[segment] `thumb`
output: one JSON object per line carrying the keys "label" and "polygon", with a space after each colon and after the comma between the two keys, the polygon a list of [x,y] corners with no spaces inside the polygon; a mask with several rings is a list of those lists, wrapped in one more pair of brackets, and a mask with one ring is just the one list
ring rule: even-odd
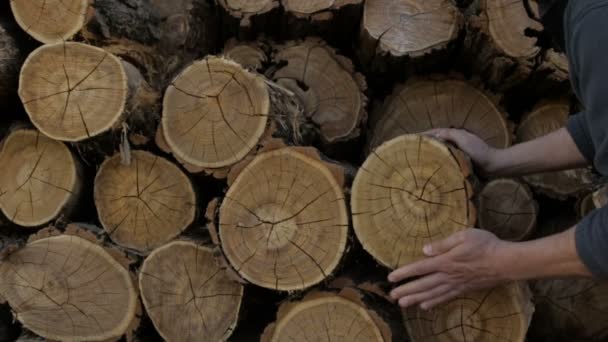
{"label": "thumb", "polygon": [[436,256],[447,252],[460,244],[464,243],[464,237],[465,235],[463,231],[453,234],[445,239],[437,241],[427,244],[423,247],[423,253],[427,256]]}

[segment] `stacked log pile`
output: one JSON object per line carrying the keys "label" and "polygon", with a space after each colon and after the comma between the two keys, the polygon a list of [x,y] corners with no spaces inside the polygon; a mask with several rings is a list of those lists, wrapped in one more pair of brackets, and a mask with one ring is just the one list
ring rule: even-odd
{"label": "stacked log pile", "polygon": [[428,312],[413,307],[402,311],[386,296],[388,271],[421,259],[424,244],[474,226],[489,230],[505,240],[520,241],[558,231],[606,202],[606,189],[592,189],[594,175],[585,169],[526,176],[520,179],[488,179],[479,174],[463,151],[422,133],[437,127],[461,128],[476,134],[494,148],[505,148],[561,128],[576,105],[569,100],[567,59],[544,33],[533,1],[373,0],[174,0],[14,0],[0,4],[0,195],[0,341],[27,340],[87,341],[288,341],[522,341],[606,339],[606,283],[566,279],[510,284],[461,296]]}

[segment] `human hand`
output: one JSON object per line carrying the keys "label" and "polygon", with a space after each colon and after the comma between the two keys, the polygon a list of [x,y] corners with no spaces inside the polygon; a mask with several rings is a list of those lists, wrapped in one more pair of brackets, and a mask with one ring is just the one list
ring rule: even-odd
{"label": "human hand", "polygon": [[428,135],[450,142],[454,144],[468,155],[478,167],[483,174],[490,175],[496,171],[496,155],[498,150],[488,145],[487,143],[477,136],[463,129],[438,128],[422,133]]}
{"label": "human hand", "polygon": [[421,308],[427,310],[469,291],[493,287],[508,280],[501,273],[501,265],[497,251],[510,243],[499,240],[493,233],[477,229],[468,229],[454,234],[443,240],[426,245],[423,249],[424,254],[429,257],[398,269],[389,274],[388,280],[394,283],[413,277],[421,277],[394,288],[390,294],[391,298],[397,300],[401,308],[419,304]]}

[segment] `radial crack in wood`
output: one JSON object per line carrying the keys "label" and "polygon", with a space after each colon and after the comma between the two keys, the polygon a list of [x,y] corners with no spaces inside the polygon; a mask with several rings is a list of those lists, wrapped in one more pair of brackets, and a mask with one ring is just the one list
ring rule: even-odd
{"label": "radial crack in wood", "polygon": [[218,267],[211,249],[187,241],[175,241],[154,250],[145,260],[139,274],[139,284],[144,305],[156,328],[163,338],[168,341],[223,341],[228,338],[236,326],[243,294],[243,286],[231,280],[222,269]]}
{"label": "radial crack in wood", "polygon": [[106,160],[100,167],[95,180],[95,202],[101,223],[112,240],[122,246],[146,253],[176,237],[193,222],[196,211],[196,197],[191,183],[186,175],[175,165],[163,158],[144,151],[132,151],[130,165],[124,165],[120,153]]}
{"label": "radial crack in wood", "polygon": [[5,216],[11,221],[20,226],[31,227],[42,226],[62,214],[67,216],[76,204],[81,188],[81,182],[78,162],[68,148],[63,143],[52,140],[34,130],[21,129],[12,132],[3,142],[0,151],[0,164],[3,170],[0,179],[0,207]]}
{"label": "radial crack in wood", "polygon": [[305,296],[302,300],[284,303],[280,307],[277,314],[277,320],[266,328],[261,338],[261,342],[275,342],[288,340],[297,342],[312,341],[343,341],[388,342],[392,340],[391,332],[387,324],[361,300],[361,295],[357,290],[346,288],[339,293],[323,292],[312,292]]}
{"label": "radial crack in wood", "polygon": [[420,57],[434,50],[441,50],[457,38],[462,27],[463,17],[459,10],[451,0],[369,0],[365,2],[362,26],[362,37],[365,47],[374,50],[365,52],[372,55],[377,54],[383,55],[388,54],[395,57]]}
{"label": "radial crack in wood", "polygon": [[604,281],[588,279],[555,279],[535,281],[532,286],[537,310],[531,327],[530,336],[540,340],[563,341],[605,341],[608,337],[608,330],[605,325],[608,320],[608,282]]}
{"label": "radial crack in wood", "polygon": [[45,45],[35,50],[27,59],[21,71],[19,89],[19,95],[31,120],[38,129],[53,139],[67,141],[80,141],[100,134],[112,128],[120,119],[124,109],[128,93],[127,78],[120,60],[113,55],[99,48],[79,43],[61,43],[50,45]]}
{"label": "radial crack in wood", "polygon": [[396,87],[391,95],[385,101],[379,112],[373,115],[376,120],[369,144],[370,148],[374,148],[386,141],[403,134],[421,133],[434,128],[453,128],[464,129],[478,136],[491,146],[498,148],[505,148],[510,146],[512,141],[512,126],[506,119],[506,115],[497,104],[493,96],[460,79],[436,76],[429,79],[414,79]]}
{"label": "radial crack in wood", "polygon": [[389,268],[397,268],[423,258],[422,248],[426,243],[448,237],[453,233],[474,226],[476,214],[474,206],[470,201],[472,190],[467,178],[470,174],[470,166],[460,151],[452,150],[437,140],[422,135],[404,135],[385,143],[372,152],[357,173],[352,189],[351,204],[354,229],[357,237],[365,249],[380,263]]}
{"label": "radial crack in wood", "polygon": [[404,321],[412,342],[464,342],[468,341],[485,342],[503,341],[508,342],[524,342],[534,309],[531,299],[531,295],[527,285],[511,283],[493,289],[469,293],[440,306],[428,311],[422,310],[415,306],[404,310]]}
{"label": "radial crack in wood", "polygon": [[102,247],[78,236],[61,235],[44,238],[31,242],[12,254],[0,264],[0,295],[8,301],[17,319],[28,329],[50,340],[91,341],[101,341],[117,339],[126,333],[136,319],[136,313],[138,309],[138,296],[129,272]]}
{"label": "radial crack in wood", "polygon": [[219,232],[222,250],[233,268],[246,280],[259,286],[282,291],[302,290],[320,282],[332,274],[345,251],[348,233],[348,219],[343,191],[328,167],[320,162],[289,147],[261,154],[243,169],[229,189],[222,203],[219,214]]}
{"label": "radial crack in wood", "polygon": [[360,133],[359,128],[368,120],[366,111],[367,99],[363,92],[366,90],[365,78],[359,73],[355,72],[352,62],[345,57],[339,55],[323,41],[317,38],[309,38],[300,42],[290,42],[279,48],[273,59],[277,63],[287,62],[273,73],[272,78],[280,84],[295,93],[302,103],[306,116],[319,126],[322,139],[327,143],[349,140],[358,137]]}
{"label": "radial crack in wood", "polygon": [[81,30],[84,25],[89,7],[89,0],[10,0],[11,7],[14,17],[23,30],[37,40],[45,44],[62,42],[70,39]]}
{"label": "radial crack in wood", "polygon": [[214,57],[209,58],[196,62],[182,72],[167,89],[164,99],[162,125],[164,139],[173,153],[180,159],[195,166],[206,168],[221,168],[237,163],[254,149],[266,130],[271,104],[268,89],[263,79],[247,71],[237,64],[228,60]]}
{"label": "radial crack in wood", "polygon": [[[540,103],[529,113],[522,120],[516,132],[518,142],[526,142],[545,135],[564,127],[568,119],[570,109],[567,103],[556,101],[546,101]],[[578,194],[586,190],[590,190],[592,175],[588,169],[581,168],[570,170],[545,173],[541,173],[533,175],[525,176],[524,180],[532,186],[546,194],[553,197],[561,198]]]}
{"label": "radial crack in wood", "polygon": [[525,239],[532,234],[536,226],[536,221],[538,213],[538,205],[528,187],[518,181],[511,179],[497,179],[486,184],[479,195],[479,227],[492,232],[497,235],[500,239],[512,241],[520,241]]}

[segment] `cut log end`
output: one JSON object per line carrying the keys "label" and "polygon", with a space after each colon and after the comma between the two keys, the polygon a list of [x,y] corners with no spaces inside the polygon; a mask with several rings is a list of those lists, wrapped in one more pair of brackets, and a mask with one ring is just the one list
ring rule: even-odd
{"label": "cut log end", "polygon": [[489,341],[524,341],[534,310],[530,292],[526,285],[512,283],[489,290],[469,293],[431,310],[425,311],[413,306],[404,311],[404,321],[412,342],[421,342],[428,341],[432,335],[432,341],[443,342]]}
{"label": "cut log end", "polygon": [[426,243],[446,237],[455,232],[474,226],[476,213],[470,200],[472,193],[470,185],[466,178],[471,165],[462,165],[462,158],[456,158],[454,152],[438,141],[424,136],[412,135],[404,135],[382,145],[369,156],[360,169],[353,184],[351,202],[354,230],[363,247],[379,262],[388,268],[396,268],[423,258],[422,248]]}
{"label": "cut log end", "polygon": [[166,341],[223,341],[228,338],[236,326],[239,314],[243,292],[243,286],[231,280],[216,263],[211,249],[184,241],[175,241],[155,250],[145,260],[140,271],[139,282],[143,303],[156,328]]}
{"label": "cut log end", "polygon": [[266,53],[263,49],[261,43],[255,42],[239,42],[231,38],[225,45],[223,54],[227,58],[232,60],[249,70],[260,70],[268,61],[268,57]]}
{"label": "cut log end", "polygon": [[251,23],[250,18],[254,16],[266,13],[279,6],[279,0],[218,0],[219,4],[232,16],[241,19],[240,26],[250,26]]}
{"label": "cut log end", "polygon": [[61,214],[66,213],[74,206],[81,186],[81,180],[78,173],[78,163],[70,151],[63,143],[52,140],[34,130],[21,129],[12,132],[3,142],[0,153],[0,164],[3,168],[3,177],[0,177],[0,207],[5,216],[14,223],[21,226],[30,227],[40,226],[49,222]]}
{"label": "cut log end", "polygon": [[463,18],[461,13],[452,1],[438,0],[373,0],[365,2],[364,17],[362,25],[363,39],[371,42],[376,51],[370,51],[369,53],[389,54],[395,57],[420,57],[433,51],[446,48],[448,44],[457,38],[463,25]]}
{"label": "cut log end", "polygon": [[12,11],[17,22],[21,28],[38,41],[47,44],[63,42],[70,39],[83,28],[89,9],[89,0],[76,0],[52,2],[24,0],[11,0],[10,2]]}
{"label": "cut log end", "polygon": [[193,222],[196,211],[196,197],[192,186],[187,176],[176,166],[165,159],[143,151],[132,151],[130,163],[125,165],[120,153],[106,160],[100,167],[95,180],[95,202],[101,223],[112,240],[122,246],[146,253],[176,237]]}
{"label": "cut log end", "polygon": [[490,145],[497,148],[505,148],[510,146],[512,142],[512,130],[511,125],[506,119],[506,115],[496,103],[491,94],[482,91],[462,80],[440,78],[435,79],[414,79],[396,88],[380,110],[370,141],[370,147],[375,148],[384,142],[403,134],[421,133],[434,128],[455,128],[464,129],[477,135]]}
{"label": "cut log end", "polygon": [[329,169],[321,162],[290,148],[285,148],[261,154],[243,169],[229,189],[220,208],[219,219],[222,250],[232,266],[244,279],[259,286],[282,291],[302,290],[320,282],[332,274],[345,251],[347,240],[348,218],[342,189]]}
{"label": "cut log end", "polygon": [[[524,118],[516,131],[517,141],[522,142],[528,141],[540,137],[557,130],[565,126],[570,112],[568,104],[558,101],[546,101],[539,104],[529,113]],[[592,177],[591,172],[587,169],[580,169],[536,174],[534,175],[525,176],[524,180],[532,186],[550,196],[560,198],[576,195],[586,191],[590,189]]]}
{"label": "cut log end", "polygon": [[487,183],[479,195],[479,222],[480,228],[493,232],[501,239],[512,241],[520,241],[530,236],[535,228],[538,211],[538,205],[527,186],[515,180],[509,179],[498,179]]}
{"label": "cut log end", "polygon": [[128,94],[127,78],[120,60],[113,55],[99,48],[79,43],[67,42],[43,46],[34,51],[25,62],[20,75],[19,95],[29,116],[36,127],[46,135],[57,140],[70,141],[79,141],[96,136],[110,129],[118,123],[124,110]]}
{"label": "cut log end", "polygon": [[278,69],[272,76],[275,81],[296,94],[302,104],[306,116],[319,126],[322,139],[327,143],[349,140],[359,136],[359,129],[367,118],[366,108],[367,98],[363,93],[366,89],[366,84],[362,75],[355,72],[352,62],[346,58],[336,54],[334,50],[323,41],[316,38],[310,38],[301,42],[291,42],[280,48],[273,58],[277,63],[286,62],[284,66]]}
{"label": "cut log end", "polygon": [[100,341],[117,339],[129,330],[137,319],[136,314],[139,309],[138,296],[129,271],[103,248],[96,244],[78,236],[60,235],[43,238],[32,242],[8,256],[8,261],[0,264],[0,277],[4,280],[0,285],[0,295],[6,299],[15,313],[15,317],[28,329],[50,340],[95,340]]}
{"label": "cut log end", "polygon": [[310,17],[315,16],[321,13],[338,9],[346,5],[356,5],[362,3],[362,0],[341,0],[337,1],[333,0],[312,0],[308,1],[290,0],[283,0],[282,3],[284,8],[287,13],[291,13],[297,17]]}
{"label": "cut log end", "polygon": [[266,130],[270,108],[269,92],[262,78],[250,73],[234,62],[216,57],[211,57],[196,62],[185,70],[174,80],[165,93],[163,109],[162,126],[165,141],[172,152],[180,159],[187,163],[201,168],[216,169],[232,165],[241,160],[254,149]]}
{"label": "cut log end", "polygon": [[312,292],[298,302],[286,302],[278,309],[277,320],[266,328],[261,338],[261,342],[275,342],[285,340],[289,338],[299,341],[333,340],[382,342],[391,341],[391,333],[386,323],[382,321],[377,314],[369,309],[361,300],[357,290],[346,288],[339,293],[321,292]]}

